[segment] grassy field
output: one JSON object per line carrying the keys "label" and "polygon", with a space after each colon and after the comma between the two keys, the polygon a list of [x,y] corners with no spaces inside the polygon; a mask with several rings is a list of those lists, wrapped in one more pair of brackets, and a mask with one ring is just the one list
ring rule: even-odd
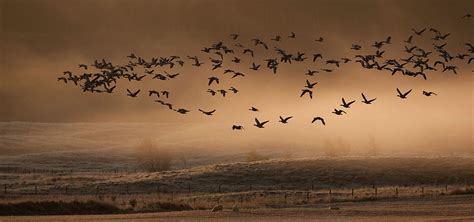
{"label": "grassy field", "polygon": [[[163,220],[188,221],[243,221],[248,220],[271,221],[288,221],[294,218],[300,221],[309,221],[314,219],[343,220],[375,220],[462,219],[473,220],[473,207],[474,159],[470,156],[416,156],[390,155],[380,156],[323,155],[311,149],[292,150],[280,147],[264,147],[255,151],[224,142],[229,138],[221,138],[207,148],[212,138],[191,138],[185,141],[174,142],[176,131],[189,130],[190,125],[136,124],[103,124],[99,126],[88,124],[56,124],[0,123],[0,215],[69,214],[88,214],[109,213],[115,215],[91,216],[0,217],[0,221],[19,220],[41,221],[68,220],[108,220],[155,221]],[[136,147],[146,136],[159,137],[160,144],[165,144],[172,152],[171,168],[162,172],[148,172],[136,155]],[[213,214],[208,211],[217,204],[224,205],[224,211]],[[241,210],[238,214],[231,211],[232,205],[238,205]],[[216,153],[216,147],[229,147]],[[328,206],[340,208],[340,210],[328,210]],[[198,126],[191,129],[200,130]]]}
{"label": "grassy field", "polygon": [[[447,196],[416,198],[397,200],[385,200],[354,202],[311,204],[297,207],[281,208],[270,208],[266,207],[241,209],[238,213],[232,211],[229,206],[225,206],[224,211],[213,213],[208,210],[202,210],[182,211],[155,213],[146,213],[103,215],[89,216],[91,215],[77,216],[44,216],[0,217],[0,221],[118,221],[180,221],[184,222],[189,221],[221,221],[225,222],[244,221],[349,221],[474,221],[474,215],[472,211],[474,207],[474,195],[463,195],[461,196]],[[329,210],[329,205],[334,209],[337,207],[337,210]]]}

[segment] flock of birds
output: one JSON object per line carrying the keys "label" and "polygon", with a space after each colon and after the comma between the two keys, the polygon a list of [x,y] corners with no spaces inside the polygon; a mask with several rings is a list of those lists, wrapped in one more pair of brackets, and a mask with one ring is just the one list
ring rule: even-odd
{"label": "flock of birds", "polygon": [[[374,42],[368,49],[373,49],[373,53],[365,54],[357,54],[351,58],[330,58],[325,60],[322,53],[290,52],[277,46],[279,42],[296,39],[297,35],[293,32],[285,37],[278,35],[267,41],[262,39],[254,38],[250,47],[244,45],[239,41],[242,37],[237,34],[230,34],[231,46],[222,42],[218,42],[202,49],[202,53],[207,55],[209,62],[205,61],[203,56],[189,56],[185,57],[173,56],[145,59],[133,53],[127,56],[129,60],[127,64],[117,65],[104,59],[96,60],[92,65],[79,64],[82,74],[78,75],[70,71],[66,71],[57,80],[66,83],[71,83],[82,88],[83,92],[100,93],[113,93],[118,81],[122,79],[130,81],[142,81],[147,79],[159,81],[166,81],[179,78],[180,74],[169,71],[178,66],[182,67],[189,62],[192,67],[199,67],[209,65],[210,70],[221,70],[224,76],[230,75],[230,79],[246,77],[246,73],[228,68],[223,64],[228,63],[238,64],[241,68],[243,60],[251,61],[250,67],[246,68],[254,72],[267,68],[273,75],[277,73],[282,64],[299,63],[309,61],[313,63],[320,62],[327,67],[319,69],[309,69],[304,74],[307,78],[299,96],[313,98],[313,92],[318,82],[308,80],[321,72],[330,73],[344,64],[351,62],[358,63],[365,69],[373,69],[387,72],[392,75],[399,73],[404,76],[413,77],[420,77],[427,80],[431,71],[451,72],[457,74],[458,67],[452,63],[457,60],[470,64],[474,58],[474,45],[470,43],[465,43],[466,51],[456,55],[446,49],[447,39],[450,35],[433,28],[412,29],[413,33],[404,41],[406,57],[402,58],[385,58],[383,47],[393,43],[390,35],[383,40]],[[169,102],[171,92],[151,89],[147,91],[149,97],[157,98],[154,101],[177,113],[184,114],[189,113],[189,109],[177,107]],[[208,88],[207,92],[211,96],[219,95],[223,97],[230,93],[235,94],[239,92],[238,88],[218,89],[223,77],[215,76],[209,76],[207,83]],[[342,98],[340,108],[334,108],[333,115],[344,115],[356,101]],[[263,51],[271,50],[271,44],[276,56],[264,59],[262,64],[255,60],[255,55]],[[432,42],[432,49],[427,49],[414,45],[414,40],[419,40],[429,35]],[[377,98],[371,98],[361,92],[361,102],[368,105],[374,103]],[[126,95],[134,99],[140,95],[141,90],[126,89]],[[412,90],[403,91],[397,88],[396,95],[402,99],[407,99]],[[255,118],[255,127],[263,129],[269,120],[262,121]],[[317,116],[312,119],[311,123],[319,122],[326,126],[325,118]],[[286,117],[279,116],[279,122],[286,125],[294,116]],[[212,116],[217,110],[208,110],[198,109],[203,115]],[[358,44],[352,44],[351,49],[355,52],[362,50],[362,46]],[[430,91],[422,91],[422,95],[429,97],[438,94]],[[236,124],[232,126],[232,130],[243,130],[244,126]],[[325,40],[322,36],[314,40],[321,45]],[[159,67],[168,68],[168,71],[156,72]],[[259,108],[251,107],[249,111],[258,113]],[[143,74],[137,74],[138,70],[143,70]],[[462,18],[472,18],[469,14]],[[90,71],[92,66],[96,72]]]}

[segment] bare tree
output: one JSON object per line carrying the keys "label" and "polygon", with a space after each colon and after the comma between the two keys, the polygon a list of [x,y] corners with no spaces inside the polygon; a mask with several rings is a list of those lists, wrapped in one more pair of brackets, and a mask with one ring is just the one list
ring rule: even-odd
{"label": "bare tree", "polygon": [[138,160],[142,167],[146,170],[150,172],[157,172],[169,170],[171,168],[173,159],[171,153],[159,147],[154,143],[152,139],[144,139],[137,149],[137,154]]}

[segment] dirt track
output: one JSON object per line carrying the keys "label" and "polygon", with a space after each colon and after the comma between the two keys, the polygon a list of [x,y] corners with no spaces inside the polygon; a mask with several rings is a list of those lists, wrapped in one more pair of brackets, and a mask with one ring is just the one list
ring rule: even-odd
{"label": "dirt track", "polygon": [[429,198],[394,201],[381,201],[340,203],[332,206],[341,208],[338,210],[329,210],[327,204],[322,204],[298,208],[272,209],[268,208],[258,209],[241,209],[241,213],[235,213],[230,210],[230,206],[224,206],[227,208],[223,212],[213,213],[206,211],[192,211],[138,214],[116,215],[84,216],[46,216],[24,217],[0,217],[0,222],[9,221],[118,221],[219,221],[227,222],[240,221],[313,221],[317,220],[332,221],[421,221],[446,221],[444,220],[474,221],[474,195],[465,195],[461,196],[442,196],[434,198]]}

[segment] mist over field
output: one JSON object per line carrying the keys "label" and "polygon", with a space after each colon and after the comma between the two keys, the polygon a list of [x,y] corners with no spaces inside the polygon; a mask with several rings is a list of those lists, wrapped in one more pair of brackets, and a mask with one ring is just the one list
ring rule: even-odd
{"label": "mist over field", "polygon": [[153,140],[157,150],[168,150],[176,157],[172,168],[183,168],[183,164],[178,160],[183,156],[187,158],[190,166],[194,166],[218,163],[244,162],[248,153],[254,151],[267,157],[277,159],[302,158],[399,157],[472,157],[473,154],[467,143],[464,147],[445,147],[437,145],[435,136],[427,143],[407,143],[402,139],[387,142],[374,135],[356,134],[349,137],[328,134],[316,135],[294,134],[289,136],[286,129],[275,129],[265,133],[278,136],[270,138],[262,136],[262,132],[256,131],[232,132],[226,124],[212,123],[183,123],[177,124],[141,123],[41,123],[9,122],[0,124],[0,152],[1,166],[33,168],[38,167],[42,169],[64,167],[82,169],[90,168],[97,169],[104,167],[108,169],[117,168],[132,168],[137,167],[137,155],[140,145],[146,140]]}

